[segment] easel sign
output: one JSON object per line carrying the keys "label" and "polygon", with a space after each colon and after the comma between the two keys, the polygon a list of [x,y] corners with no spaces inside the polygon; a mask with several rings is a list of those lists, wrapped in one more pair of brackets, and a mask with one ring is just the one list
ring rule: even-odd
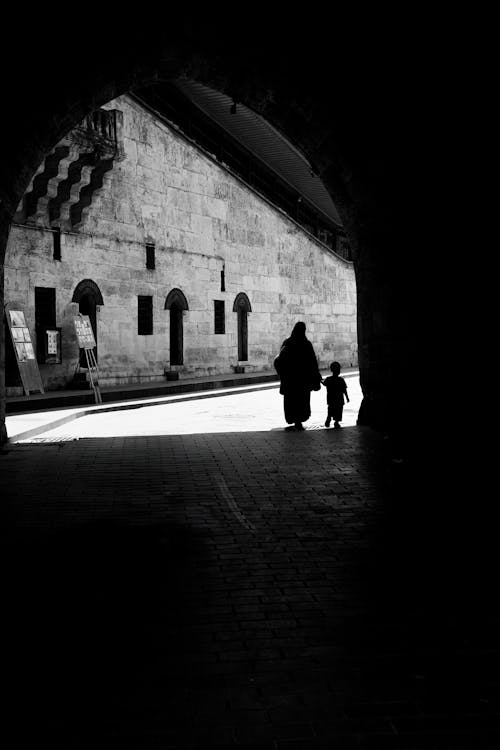
{"label": "easel sign", "polygon": [[25,395],[29,396],[30,392],[37,391],[43,394],[44,392],[39,369],[30,335],[29,329],[26,323],[23,311],[17,310],[11,310],[6,307],[5,312],[8,326]]}
{"label": "easel sign", "polygon": [[89,316],[86,316],[79,314],[74,320],[75,329],[78,341],[79,348],[86,349],[93,349],[96,345],[94,336]]}
{"label": "easel sign", "polygon": [[96,344],[89,316],[79,314],[74,320],[75,331],[77,336],[78,344],[80,349],[84,349],[91,385],[93,389],[96,403],[102,403],[98,379],[98,369],[97,362],[95,357],[94,348]]}

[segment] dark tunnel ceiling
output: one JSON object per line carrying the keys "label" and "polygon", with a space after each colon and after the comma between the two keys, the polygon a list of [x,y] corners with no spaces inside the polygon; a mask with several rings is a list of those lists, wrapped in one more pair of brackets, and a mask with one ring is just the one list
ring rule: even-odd
{"label": "dark tunnel ceiling", "polygon": [[[236,103],[236,112],[231,114],[232,98],[191,79],[183,78],[172,81],[172,86],[201,111],[206,116],[274,172],[331,222],[341,228],[342,223],[336,208],[327,190],[319,177],[313,174],[311,166],[304,155],[299,152],[280,132],[259,115],[241,103]],[[149,98],[143,89],[137,92],[139,98]],[[158,110],[158,98],[154,105]]]}

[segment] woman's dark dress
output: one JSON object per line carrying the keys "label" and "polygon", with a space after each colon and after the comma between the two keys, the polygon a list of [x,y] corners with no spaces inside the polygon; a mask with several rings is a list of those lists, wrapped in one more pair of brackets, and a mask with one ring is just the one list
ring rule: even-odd
{"label": "woman's dark dress", "polygon": [[318,389],[321,381],[321,375],[318,368],[317,359],[311,342],[305,337],[289,337],[283,343],[279,354],[275,361],[275,367],[281,379],[280,393],[284,396],[284,407],[285,419],[288,424],[305,422],[311,416],[310,401],[310,393],[312,389]]}

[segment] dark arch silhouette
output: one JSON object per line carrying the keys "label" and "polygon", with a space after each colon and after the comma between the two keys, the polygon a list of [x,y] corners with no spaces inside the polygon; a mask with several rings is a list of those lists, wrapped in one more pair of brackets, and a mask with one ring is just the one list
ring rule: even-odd
{"label": "dark arch silhouette", "polygon": [[233,306],[233,312],[237,312],[238,356],[238,361],[248,361],[248,312],[252,311],[250,302],[248,297],[244,292],[240,292],[236,297]]}
{"label": "dark arch silhouette", "polygon": [[[96,343],[96,347],[94,347],[94,354],[97,362],[97,306],[103,306],[104,304],[102,295],[100,290],[96,283],[90,279],[85,279],[78,283],[73,293],[72,302],[78,303],[79,307],[79,312],[83,315],[88,315],[91,323]],[[80,350],[80,367],[87,368],[87,363],[84,350]]]}
{"label": "dark arch silhouette", "polygon": [[75,302],[79,303],[83,296],[91,294],[95,297],[96,304],[102,306],[104,305],[102,294],[96,283],[90,279],[85,279],[78,283],[73,293],[72,302]]}
{"label": "dark arch silhouette", "polygon": [[166,297],[164,309],[170,309],[174,304],[178,306],[181,310],[189,310],[188,302],[183,292],[177,288],[173,288]]}
{"label": "dark arch silhouette", "polygon": [[[63,66],[50,93],[41,86],[27,98],[37,60],[44,59],[47,38],[55,37],[54,18],[24,19],[23,34],[27,40],[23,69],[3,79],[3,97],[17,117],[3,119],[4,134],[0,144],[2,171],[0,178],[0,264],[3,260],[12,218],[39,165],[67,132],[79,124],[90,112],[126,92],[162,82],[167,83],[184,74],[245,103],[277,128],[303,153],[325,185],[339,211],[352,249],[357,282],[358,332],[363,410],[362,423],[391,429],[389,414],[404,415],[413,405],[414,352],[420,350],[420,327],[415,326],[415,304],[421,284],[426,282],[426,266],[422,264],[418,284],[410,258],[421,250],[418,241],[406,230],[413,215],[412,206],[419,204],[435,163],[431,151],[413,149],[408,146],[423,135],[414,117],[401,118],[397,133],[393,126],[406,105],[412,111],[414,101],[423,89],[413,69],[420,52],[409,47],[406,61],[399,46],[386,60],[401,59],[401,71],[406,63],[409,78],[403,94],[397,77],[387,74],[386,61],[367,48],[358,50],[357,65],[345,66],[346,52],[336,45],[336,59],[342,74],[336,77],[334,101],[343,103],[338,107],[331,106],[325,93],[329,88],[332,60],[316,39],[317,19],[304,13],[300,20],[301,54],[285,42],[297,32],[297,20],[278,14],[262,25],[260,18],[246,19],[244,33],[231,16],[215,19],[210,9],[196,14],[183,7],[175,11],[176,43],[161,25],[145,16],[122,21],[118,32],[115,17],[100,20],[101,35],[107,40],[107,57],[88,55],[81,67]],[[58,35],[59,59],[73,59],[74,50],[85,45],[87,29],[74,27],[71,35]],[[5,397],[0,389],[0,442],[5,441]],[[378,111],[367,132],[365,112]],[[12,52],[7,45],[0,53],[6,55],[7,68]],[[0,277],[0,304],[3,300],[2,273]],[[5,344],[0,336],[0,362]],[[282,55],[283,64],[275,65],[278,53]],[[402,240],[408,249],[401,253]]]}
{"label": "dark arch silhouette", "polygon": [[170,310],[170,365],[183,365],[183,311],[189,310],[187,299],[180,289],[174,288],[169,293],[165,301],[165,309]]}
{"label": "dark arch silhouette", "polygon": [[237,312],[241,309],[247,312],[251,312],[252,310],[250,302],[248,297],[245,292],[241,292],[237,294],[237,295],[234,301],[233,308],[233,312]]}

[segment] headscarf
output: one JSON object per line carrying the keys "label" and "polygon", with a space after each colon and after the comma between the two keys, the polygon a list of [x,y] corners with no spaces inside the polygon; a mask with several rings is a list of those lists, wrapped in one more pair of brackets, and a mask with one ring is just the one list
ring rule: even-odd
{"label": "headscarf", "polygon": [[275,366],[280,375],[283,389],[299,385],[312,386],[321,380],[316,357],[312,344],[306,337],[306,326],[304,322],[300,321],[294,325],[290,337],[283,342],[279,356],[275,362]]}
{"label": "headscarf", "polygon": [[292,330],[290,338],[294,340],[294,341],[298,340],[302,340],[306,339],[306,326],[304,322],[300,321],[294,325]]}

